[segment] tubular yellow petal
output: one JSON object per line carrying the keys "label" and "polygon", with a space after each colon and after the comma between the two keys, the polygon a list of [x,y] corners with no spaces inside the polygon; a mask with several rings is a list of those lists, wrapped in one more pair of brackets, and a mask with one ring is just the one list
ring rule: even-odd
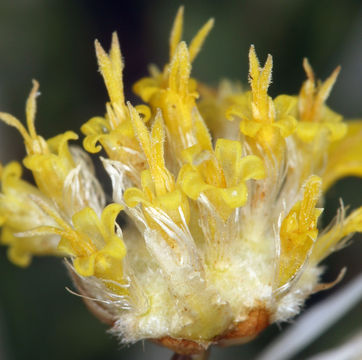
{"label": "tubular yellow petal", "polygon": [[25,233],[30,235],[18,236],[19,229],[17,229],[7,226],[5,222],[2,229],[1,238],[0,243],[8,246],[7,254],[10,261],[19,266],[24,267],[30,265],[33,256],[37,255],[38,256],[50,255],[55,256],[64,256],[64,253],[56,248],[59,241],[58,236],[54,236],[54,232],[41,234],[41,231],[37,234],[30,231],[26,231],[20,235]]}
{"label": "tubular yellow petal", "polygon": [[228,186],[236,186],[240,178],[240,168],[242,157],[242,147],[240,142],[232,140],[224,139],[217,139],[215,147],[215,156],[223,170],[226,182]]}
{"label": "tubular yellow petal", "polygon": [[16,180],[20,179],[22,174],[22,170],[21,165],[17,162],[12,162],[7,165],[6,166],[1,168],[1,181],[3,185],[2,186],[2,191],[4,192],[8,182],[10,180],[16,179]]}
{"label": "tubular yellow petal", "polygon": [[161,112],[157,113],[150,135],[147,128],[139,116],[135,108],[128,104],[131,118],[135,133],[146,157],[151,173],[156,196],[165,194],[168,191],[172,191],[174,187],[174,180],[172,176],[166,168],[164,158],[164,149],[163,151],[165,133],[164,132],[164,127]]}
{"label": "tubular yellow petal", "polygon": [[103,235],[104,237],[109,236],[113,236],[115,229],[115,225],[118,214],[125,208],[121,205],[117,204],[114,203],[107,206],[102,213],[101,217],[101,221],[104,231],[105,231]]}
{"label": "tubular yellow petal", "polygon": [[[200,144],[196,144],[187,148],[182,151],[181,156],[183,162],[196,165],[200,160],[200,154],[202,154],[203,150],[203,149]],[[204,152],[203,154],[204,158],[209,157],[210,153],[208,152]]]}
{"label": "tubular yellow petal", "polygon": [[342,177],[351,176],[358,176],[362,177],[362,121],[353,121],[345,123],[348,127],[347,134],[344,138],[331,144],[328,153],[328,162],[324,173],[322,177],[323,181],[323,191],[327,190],[337,181]]}
{"label": "tubular yellow petal", "polygon": [[265,169],[263,160],[257,156],[253,155],[248,155],[243,157],[239,160],[239,162],[238,169],[240,173],[240,178],[242,178],[244,182],[245,181],[251,179],[259,180],[264,178],[265,176]]}
{"label": "tubular yellow petal", "polygon": [[[247,193],[247,188],[244,182],[241,182],[236,186],[224,189],[219,189],[220,193],[221,196],[223,200],[230,209],[230,210],[239,207],[243,206],[247,200],[248,192]],[[226,212],[228,213],[222,214],[225,220],[226,220],[230,212]]]}
{"label": "tubular yellow petal", "polygon": [[296,130],[297,124],[297,120],[292,116],[286,116],[282,118],[274,123],[274,126],[278,128],[279,128],[281,136],[285,138],[292,134]]}
{"label": "tubular yellow petal", "polygon": [[245,135],[253,138],[256,137],[256,136],[261,129],[263,125],[261,123],[253,121],[247,120],[245,119],[240,122],[240,131]]}
{"label": "tubular yellow petal", "polygon": [[[19,163],[13,162],[4,167],[1,176],[0,213],[0,224],[2,228],[0,243],[9,246],[8,254],[11,261],[20,266],[27,266],[30,262],[33,255],[62,255],[57,249],[58,237],[51,235],[55,232],[49,232],[47,228],[54,227],[56,224],[53,219],[42,211],[33,199],[35,197],[45,199],[43,194],[34,186],[21,179],[21,167]],[[19,237],[14,235],[19,233]]]}
{"label": "tubular yellow petal", "polygon": [[234,120],[234,117],[238,117],[243,120],[252,120],[253,115],[252,115],[251,111],[252,93],[251,91],[247,91],[246,93],[241,93],[241,94],[237,96],[233,96],[230,100],[232,104],[227,110],[225,114],[226,118],[231,121]]}
{"label": "tubular yellow petal", "polygon": [[307,75],[307,79],[303,84],[299,94],[298,115],[300,121],[297,126],[297,135],[302,141],[309,142],[313,141],[317,136],[327,130],[329,141],[335,141],[340,139],[346,134],[346,128],[343,122],[341,124],[342,117],[329,109],[325,104],[340,71],[340,67],[336,68],[325,82],[316,85],[316,83],[313,71],[307,59],[304,59],[303,66]]}
{"label": "tubular yellow petal", "polygon": [[72,131],[68,131],[66,132],[58,135],[51,138],[47,140],[47,143],[51,152],[58,154],[58,156],[62,158],[67,159],[67,162],[72,163],[73,161],[69,151],[68,142],[71,140],[76,140],[80,137],[77,134]]}
{"label": "tubular yellow petal", "polygon": [[249,82],[252,90],[243,94],[234,96],[230,98],[232,105],[225,114],[230,120],[234,116],[240,118],[240,132],[249,137],[248,141],[252,146],[257,147],[260,145],[268,156],[279,161],[282,159],[285,146],[285,138],[291,135],[295,130],[297,122],[293,115],[296,113],[296,98],[285,95],[278,96],[274,101],[268,94],[268,88],[271,82],[273,59],[269,54],[263,68],[261,68],[253,44],[249,51]]}
{"label": "tubular yellow petal", "polygon": [[321,126],[319,123],[299,122],[297,125],[296,133],[299,138],[305,142],[309,142],[313,141],[319,132],[320,132]]}
{"label": "tubular yellow petal", "polygon": [[[93,209],[86,207],[77,213],[73,215],[72,220],[74,231],[70,231],[69,234],[70,234],[69,239],[71,242],[74,252],[79,256],[85,256],[90,254],[103,245],[104,240],[99,232],[99,228],[101,227],[98,217]],[[75,233],[81,234],[80,236]]]}
{"label": "tubular yellow petal", "polygon": [[[126,247],[122,239],[116,234],[116,225],[115,220],[122,207],[117,204],[110,204],[103,210],[100,220],[94,210],[88,207],[75,214],[72,218],[73,228],[66,225],[59,247],[63,251],[74,258],[73,263],[75,269],[78,274],[82,276],[95,276],[101,279],[114,281],[119,284],[124,283],[123,274],[123,260],[126,254]],[[114,290],[115,285],[104,283],[109,286]],[[120,293],[124,293],[123,289]]]}
{"label": "tubular yellow petal", "polygon": [[154,95],[158,93],[159,89],[159,87],[157,83],[154,78],[150,78],[146,77],[148,78],[143,78],[137,81],[133,86],[133,92],[137,95],[145,102],[150,103],[153,96]]}
{"label": "tubular yellow petal", "polygon": [[285,95],[278,95],[274,100],[275,109],[277,117],[282,118],[285,116],[290,115],[294,117],[296,113],[297,109],[297,104],[298,102],[297,97],[293,96]]}
{"label": "tubular yellow petal", "polygon": [[10,261],[14,264],[20,267],[26,267],[30,265],[32,257],[32,254],[23,251],[16,247],[11,246],[8,250],[7,254]]}
{"label": "tubular yellow petal", "polygon": [[143,191],[137,188],[129,188],[124,192],[124,196],[123,197],[126,204],[130,207],[134,207],[136,206],[140,203],[148,203],[148,202]]}
{"label": "tubular yellow petal", "polygon": [[197,34],[192,43],[192,58],[185,42],[181,41],[181,37],[183,17],[183,10],[180,8],[173,27],[170,42],[170,52],[172,55],[170,63],[165,66],[162,73],[157,72],[152,72],[152,77],[144,78],[138,81],[133,88],[135,93],[141,97],[145,102],[149,103],[154,114],[156,113],[157,109],[161,109],[167,132],[170,137],[170,144],[177,157],[180,164],[182,163],[181,156],[182,151],[198,142],[192,127],[198,122],[198,118],[195,100],[198,96],[196,90],[197,84],[195,80],[190,78],[191,68],[191,60],[195,57],[212,25],[212,21],[207,22],[201,30]]}
{"label": "tubular yellow petal", "polygon": [[154,199],[155,195],[155,187],[153,181],[152,175],[150,170],[143,170],[141,174],[141,184],[142,188],[145,192],[146,198],[150,200],[151,201]]}
{"label": "tubular yellow petal", "polygon": [[180,169],[178,181],[180,184],[182,189],[189,198],[196,200],[203,191],[207,190],[212,189],[211,185],[206,184],[199,172],[195,168],[189,164],[186,164]]}
{"label": "tubular yellow petal", "polygon": [[329,135],[328,137],[331,142],[334,141],[344,138],[347,133],[348,129],[348,124],[344,122],[334,123],[328,122],[330,123],[326,123],[325,126],[328,130],[329,131]]}
{"label": "tubular yellow petal", "polygon": [[23,160],[25,166],[32,171],[35,180],[40,190],[57,202],[58,206],[62,207],[64,182],[68,174],[75,166],[73,159],[68,148],[68,141],[78,138],[77,134],[70,131],[66,132],[66,133],[55,136],[47,141],[47,148],[52,152],[29,155]]}
{"label": "tubular yellow petal", "polygon": [[[168,214],[172,215],[171,214],[178,210],[179,207],[182,206],[183,200],[184,200],[181,192],[178,188],[177,190],[163,194],[163,195],[157,197],[157,198],[154,205],[158,206],[160,208]],[[176,216],[170,216],[173,218]],[[175,215],[178,217],[176,214]]]}
{"label": "tubular yellow petal", "polygon": [[146,105],[139,105],[135,106],[136,111],[138,112],[141,117],[142,115],[142,119],[146,124],[150,119],[152,114],[150,108]]}
{"label": "tubular yellow petal", "polygon": [[102,135],[98,135],[94,134],[95,135],[90,135],[86,136],[83,140],[83,146],[86,151],[94,154],[99,152],[100,150],[101,152],[102,146],[98,144],[97,144],[102,137]]}
{"label": "tubular yellow petal", "polygon": [[237,186],[242,181],[250,179],[262,179],[265,175],[264,165],[262,159],[254,155],[242,156],[242,150],[241,143],[238,141],[223,139],[218,139],[215,148],[215,154],[219,164],[222,169],[228,186]]}
{"label": "tubular yellow petal", "polygon": [[242,206],[246,203],[247,197],[247,188],[244,182],[249,179],[260,179],[265,176],[263,160],[254,155],[242,157],[242,147],[239,141],[224,139],[218,139],[215,146],[215,151],[205,150],[198,144],[190,148],[186,149],[183,153],[184,159],[189,162],[182,167],[179,173],[178,179],[178,183],[187,196],[196,201],[200,194],[204,193],[208,199],[213,205],[222,219],[226,221],[229,216],[235,208]]}
{"label": "tubular yellow petal", "polygon": [[[108,256],[112,258],[121,260],[125,257],[126,253],[126,247],[123,241],[117,236],[110,236],[108,242],[101,251],[102,254]],[[113,229],[114,227],[114,221],[113,223]]]}
{"label": "tubular yellow petal", "polygon": [[74,259],[73,264],[76,271],[79,275],[87,277],[90,276],[94,275],[95,263],[96,255],[98,254],[92,254],[91,256],[87,257],[78,257]]}
{"label": "tubular yellow petal", "polygon": [[99,117],[93,117],[84,124],[81,126],[81,130],[84,135],[97,135],[109,133],[111,130],[111,126],[110,128],[109,124],[105,118]]}

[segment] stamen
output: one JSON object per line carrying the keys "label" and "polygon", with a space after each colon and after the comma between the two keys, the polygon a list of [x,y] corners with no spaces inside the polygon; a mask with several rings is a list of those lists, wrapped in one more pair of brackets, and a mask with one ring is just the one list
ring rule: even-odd
{"label": "stamen", "polygon": [[190,58],[190,62],[192,63],[200,51],[202,46],[206,39],[206,38],[213,27],[215,22],[213,18],[210,18],[205,24],[198,32],[192,40],[189,47]]}
{"label": "stamen", "polygon": [[170,46],[170,59],[172,59],[173,58],[177,47],[180,41],[181,41],[183,29],[183,24],[184,6],[180,6],[176,15],[171,32],[170,37],[170,42],[169,40]]}
{"label": "stamen", "polygon": [[36,105],[36,98],[39,94],[38,95],[39,83],[35,80],[33,80],[33,87],[28,98],[26,105],[26,115],[27,125],[30,137],[34,140],[38,137],[37,136],[34,124],[35,123]]}

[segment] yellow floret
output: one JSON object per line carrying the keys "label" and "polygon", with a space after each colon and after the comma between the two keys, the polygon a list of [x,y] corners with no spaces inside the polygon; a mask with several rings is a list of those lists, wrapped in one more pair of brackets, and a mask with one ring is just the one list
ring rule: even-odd
{"label": "yellow floret", "polygon": [[142,100],[150,104],[154,112],[159,108],[162,110],[164,120],[171,137],[171,141],[173,149],[179,158],[181,151],[195,143],[192,133],[193,119],[193,110],[196,106],[195,100],[198,96],[195,80],[190,78],[191,68],[191,64],[201,48],[201,47],[213,25],[213,19],[209,20],[199,31],[191,42],[189,50],[185,42],[181,41],[183,18],[183,6],[178,11],[170,38],[170,63],[166,65],[162,73],[154,71],[154,77],[143,78],[136,83],[133,88],[135,93],[140,96]]}
{"label": "yellow floret", "polygon": [[22,170],[19,163],[14,162],[9,164],[2,169],[1,180],[0,209],[0,214],[2,230],[1,237],[1,243],[9,246],[8,255],[11,261],[20,266],[26,266],[30,264],[33,255],[64,255],[57,248],[59,237],[55,236],[48,237],[39,235],[35,236],[27,236],[19,233],[26,232],[36,227],[46,225],[50,226],[55,224],[52,218],[43,212],[32,199],[34,197],[47,201],[44,196],[36,187],[21,179]]}
{"label": "yellow floret", "polygon": [[123,260],[126,254],[126,248],[123,241],[116,232],[115,227],[115,221],[118,214],[123,208],[117,204],[110,204],[103,210],[100,220],[92,208],[85,208],[72,217],[73,229],[67,226],[62,233],[62,238],[59,244],[59,249],[65,253],[74,257],[73,264],[75,269],[80,276],[95,276],[101,279],[114,281],[119,284],[124,284],[123,271]]}
{"label": "yellow floret", "polygon": [[[141,80],[135,84],[134,90],[138,94],[146,101],[149,102],[154,112],[159,107],[162,111],[165,123],[169,131],[172,141],[172,145],[174,150],[178,156],[183,149],[193,144],[192,129],[193,121],[192,110],[196,105],[195,100],[199,95],[195,92],[195,88],[190,81],[191,66],[188,49],[185,43],[181,42],[177,48],[170,64],[167,81],[165,87],[149,86],[146,82],[147,79]],[[148,93],[145,99],[145,91]]]}
{"label": "yellow floret", "polygon": [[312,263],[317,263],[321,261],[334,251],[335,251],[344,246],[350,235],[356,232],[362,232],[362,206],[354,211],[346,218],[339,219],[337,221],[331,228],[320,236],[317,241],[313,250],[311,258]]}
{"label": "yellow floret", "polygon": [[[122,71],[124,66],[122,58],[117,34],[113,32],[111,48],[108,55],[101,46],[97,40],[95,43],[96,53],[100,71],[103,77],[111,102],[106,104],[106,110],[107,112],[105,117],[96,117],[92,118],[80,128],[86,136],[83,142],[84,147],[88,152],[95,153],[100,151],[103,146],[110,159],[119,161],[126,165],[127,173],[137,185],[140,182],[139,174],[144,168],[144,159],[140,151],[139,145],[134,133],[128,110],[124,99]],[[151,115],[149,108],[145,105],[140,105],[135,108],[142,115],[143,121],[147,122]]]}
{"label": "yellow floret", "polygon": [[140,118],[136,110],[129,104],[129,109],[134,126],[135,132],[147,160],[149,170],[142,171],[142,190],[135,188],[130,188],[125,191],[124,198],[127,204],[132,207],[141,202],[146,210],[145,213],[150,226],[160,229],[148,214],[146,209],[154,207],[164,212],[178,225],[182,224],[184,220],[188,221],[189,217],[189,209],[188,202],[185,196],[176,185],[173,176],[165,166],[164,153],[164,127],[160,111],[157,115],[150,134]]}
{"label": "yellow floret", "polygon": [[42,236],[46,237],[54,234],[60,236],[60,240],[56,250],[61,253],[73,258],[73,265],[76,272],[80,275],[85,277],[94,276],[102,280],[114,291],[123,294],[125,281],[123,275],[123,260],[126,254],[126,248],[120,233],[115,230],[117,226],[115,221],[118,214],[123,208],[118,204],[111,204],[105,207],[101,215],[100,219],[92,208],[86,207],[73,215],[70,223],[59,214],[56,210],[51,208],[43,199],[39,198],[34,200],[40,209],[53,220],[53,225],[48,225],[44,223],[33,229],[24,233],[31,237]]}
{"label": "yellow floret", "polygon": [[303,66],[307,75],[307,79],[303,84],[298,99],[299,120],[296,133],[299,138],[306,142],[310,142],[319,134],[325,130],[328,134],[329,140],[334,141],[342,138],[345,136],[347,129],[347,125],[342,122],[342,116],[334,112],[325,105],[325,103],[332,89],[340,71],[340,67],[337,67],[326,81],[317,85],[316,84],[314,73],[306,57],[303,62]]}
{"label": "yellow floret", "polygon": [[18,129],[24,140],[25,146],[27,151],[27,155],[24,159],[24,165],[32,171],[36,183],[39,189],[47,196],[54,199],[58,206],[63,210],[63,188],[65,180],[70,171],[75,168],[75,164],[68,147],[68,141],[78,139],[78,135],[71,131],[65,132],[46,141],[41,136],[37,135],[34,124],[35,120],[36,106],[36,98],[39,85],[36,81],[33,81],[33,87],[28,98],[26,105],[26,118],[28,130],[26,130],[19,120],[7,113],[0,113],[0,119],[12,126]]}
{"label": "yellow floret", "polygon": [[297,275],[298,271],[305,263],[311,251],[318,234],[317,223],[318,218],[323,210],[315,207],[319,198],[321,190],[321,179],[316,176],[311,176],[306,183],[304,193],[303,199],[295,204],[283,221],[280,230],[280,249],[279,272],[278,281],[280,286],[285,285]]}
{"label": "yellow floret", "polygon": [[42,137],[37,135],[34,124],[35,120],[36,108],[36,98],[38,94],[39,85],[37,81],[33,80],[33,86],[26,103],[26,121],[28,130],[22,125],[20,121],[11,115],[7,113],[0,112],[0,120],[2,120],[9,125],[16,128],[24,139],[25,146],[28,154],[45,154],[49,152],[45,141]]}
{"label": "yellow floret", "polygon": [[180,172],[178,181],[181,185],[183,190],[191,199],[196,200],[202,192],[204,193],[221,217],[226,220],[234,209],[244,205],[247,199],[247,187],[245,182],[250,179],[261,179],[265,176],[265,172],[263,162],[260,158],[254,155],[242,156],[242,144],[238,141],[223,139],[217,139],[215,147],[215,151],[212,150],[211,143],[209,149],[204,149],[198,144],[188,149],[184,153],[184,157],[189,158],[189,163],[184,165]]}
{"label": "yellow floret", "polygon": [[291,115],[296,104],[296,100],[292,96],[282,95],[273,100],[268,94],[267,91],[271,81],[272,67],[272,57],[269,55],[263,68],[261,68],[253,45],[251,45],[249,53],[249,79],[251,91],[234,98],[235,104],[231,106],[227,112],[227,116],[231,119],[235,116],[241,119],[240,126],[240,131],[248,137],[252,138],[263,147],[270,157],[272,155],[280,156],[280,153],[284,147],[284,138],[290,135],[294,132],[296,125],[296,119]]}

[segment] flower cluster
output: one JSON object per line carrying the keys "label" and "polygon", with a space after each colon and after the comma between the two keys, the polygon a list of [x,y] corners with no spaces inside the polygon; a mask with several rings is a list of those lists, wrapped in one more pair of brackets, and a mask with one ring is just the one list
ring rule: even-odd
{"label": "flower cluster", "polygon": [[[170,60],[161,70],[151,66],[150,76],[139,80],[132,88],[145,104],[134,106],[125,101],[122,76],[123,63],[117,36],[113,35],[110,51],[106,53],[99,43],[95,43],[97,59],[109,96],[105,116],[92,118],[81,127],[84,149],[89,153],[103,152],[102,162],[112,181],[113,189],[112,203],[106,204],[104,192],[95,175],[90,158],[84,150],[68,143],[79,136],[69,131],[47,140],[37,134],[34,124],[38,83],[34,81],[26,106],[26,127],[9,113],[0,113],[1,120],[18,129],[24,140],[27,153],[22,164],[33,173],[35,185],[22,179],[21,164],[14,162],[0,168],[1,183],[0,206],[1,243],[8,246],[8,258],[20,267],[29,265],[34,255],[54,255],[64,257],[78,291],[94,314],[112,326],[112,331],[126,343],[150,338],[182,354],[202,353],[210,344],[225,345],[244,342],[255,336],[270,323],[284,321],[296,315],[309,295],[328,286],[320,283],[321,268],[318,264],[332,252],[342,247],[353,232],[362,231],[362,207],[346,215],[342,206],[334,222],[323,231],[319,231],[318,222],[322,212],[323,193],[342,176],[362,176],[362,123],[358,121],[348,123],[324,104],[340,71],[338,67],[325,82],[317,82],[309,62],[305,59],[303,64],[307,78],[297,96],[281,95],[273,99],[268,94],[272,73],[272,56],[268,56],[264,66],[260,65],[253,45],[249,52],[249,90],[243,90],[230,82],[223,82],[218,89],[212,89],[190,77],[192,64],[213,25],[212,19],[199,30],[188,47],[182,39],[183,8],[179,8],[170,37]],[[127,221],[122,230],[116,220],[121,210]]]}

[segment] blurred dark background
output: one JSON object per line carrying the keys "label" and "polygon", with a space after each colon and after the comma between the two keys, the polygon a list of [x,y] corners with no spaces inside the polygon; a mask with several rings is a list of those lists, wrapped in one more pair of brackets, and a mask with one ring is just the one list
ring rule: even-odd
{"label": "blurred dark background", "polygon": [[[147,65],[152,62],[162,67],[168,57],[168,38],[171,25],[179,5],[185,4],[185,30],[184,39],[188,41],[208,18],[215,17],[216,24],[193,68],[193,76],[215,86],[222,77],[247,82],[247,55],[250,44],[255,44],[260,60],[264,62],[267,54],[272,53],[274,61],[273,82],[269,92],[274,96],[279,93],[297,93],[304,78],[301,62],[304,56],[308,57],[319,78],[325,79],[337,65],[342,65],[342,71],[329,101],[330,107],[350,118],[362,117],[362,0],[239,0],[219,1],[197,0],[184,2],[165,0],[102,1],[90,0],[65,1],[53,0],[0,0],[0,110],[11,113],[23,120],[25,103],[33,77],[39,81],[42,95],[38,100],[37,129],[46,138],[69,129],[76,131],[90,117],[103,114],[107,95],[96,65],[93,44],[95,37],[108,49],[112,31],[118,32],[126,65],[124,76],[127,96],[134,103],[139,102],[130,91],[131,84],[147,73]],[[47,258],[35,259],[30,267],[24,270],[14,266],[7,261],[5,247],[0,248],[0,360],[36,359],[40,360],[167,359],[170,353],[148,343],[121,349],[116,340],[105,332],[106,328],[90,315],[79,298],[69,294],[64,288],[72,285],[60,260]],[[348,338],[362,323],[362,308],[360,304],[294,359],[302,359]],[[344,265],[349,266],[344,285],[361,271],[362,244],[355,237],[354,244],[327,259],[325,281],[332,281]],[[361,180],[350,178],[337,183],[327,194],[324,222],[328,223],[333,217],[339,204],[339,196],[343,196],[344,202],[354,208],[361,204]],[[250,359],[279,333],[279,329],[273,325],[256,340],[245,346],[214,352],[212,359]],[[23,155],[20,137],[15,131],[0,123],[0,160],[4,163]],[[335,289],[314,296],[306,305],[312,305],[343,286],[338,284]]]}

